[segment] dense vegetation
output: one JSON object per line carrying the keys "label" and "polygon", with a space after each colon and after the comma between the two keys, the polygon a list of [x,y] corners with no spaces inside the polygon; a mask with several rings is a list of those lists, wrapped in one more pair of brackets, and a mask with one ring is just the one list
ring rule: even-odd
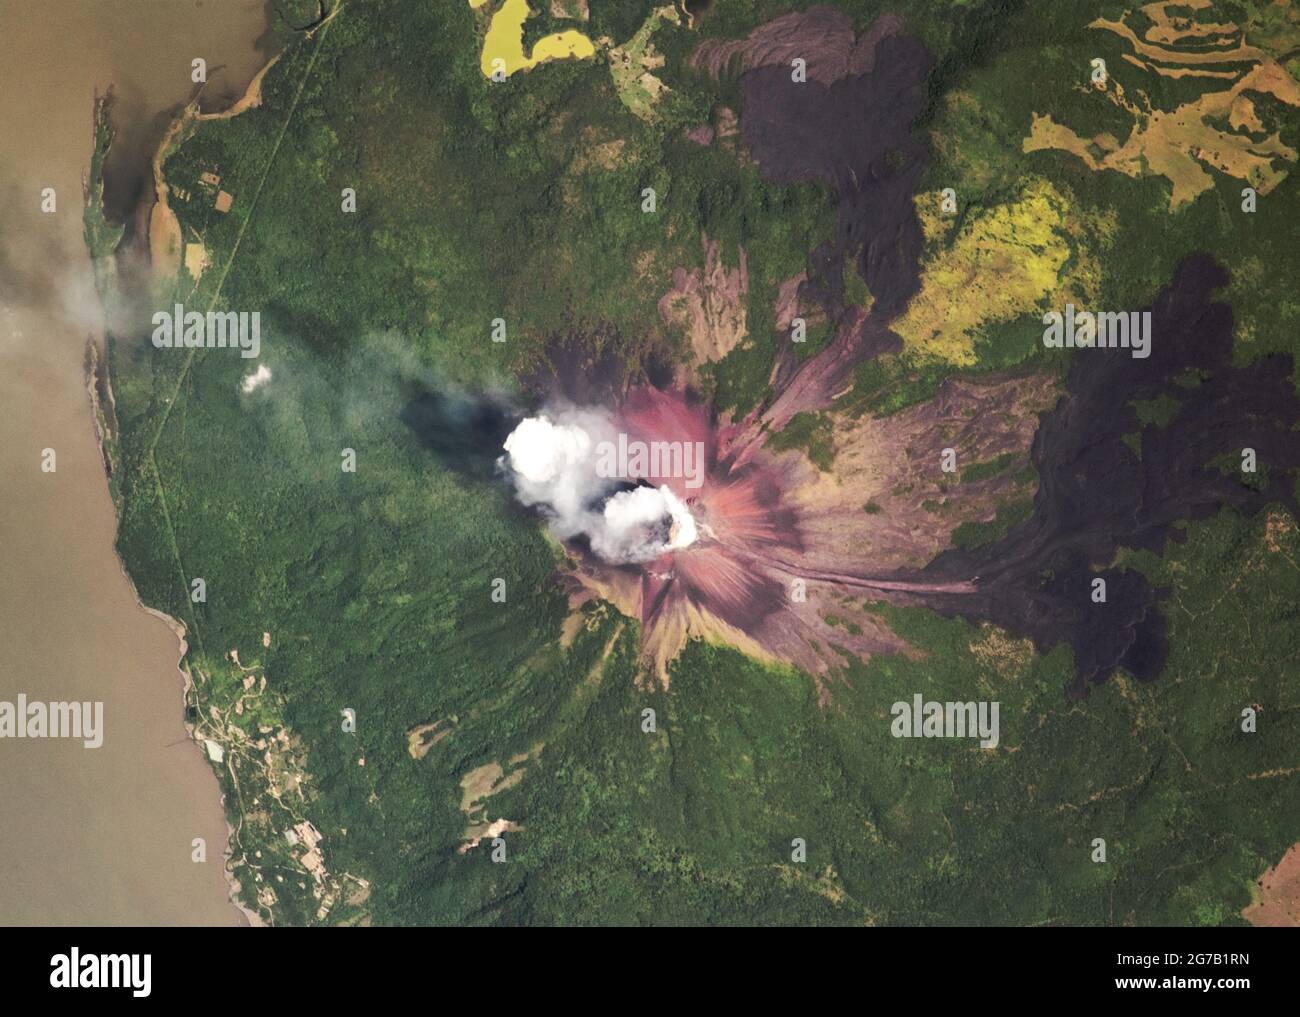
{"label": "dense vegetation", "polygon": [[[313,36],[295,38],[265,80],[260,108],[195,124],[165,163],[172,207],[212,260],[195,284],[183,273],[154,303],[262,312],[261,360],[222,350],[154,350],[145,333],[115,335],[109,357],[118,424],[112,481],[121,516],[119,547],[144,600],[187,624],[196,686],[190,719],[227,747],[221,774],[239,831],[236,870],[251,906],[266,885],[277,895],[262,911],[277,922],[1235,923],[1255,878],[1300,837],[1294,785],[1300,730],[1296,603],[1300,603],[1300,536],[1288,515],[1245,520],[1231,513],[1191,526],[1164,558],[1136,553],[1122,563],[1172,587],[1169,667],[1151,686],[1120,677],[1071,703],[1067,653],[1042,657],[993,629],[873,604],[924,657],[849,661],[823,707],[809,678],[703,642],[689,645],[666,692],[637,674],[637,624],[599,606],[569,646],[559,644],[567,607],[552,578],[562,557],[498,484],[452,473],[428,454],[398,415],[414,392],[446,385],[508,385],[555,334],[616,346],[630,359],[684,342],[655,311],[676,267],[701,264],[701,234],[719,240],[727,264],[748,252],[750,340],[707,374],[718,406],[746,409],[762,400],[779,343],[771,310],[778,283],[808,268],[808,253],[835,232],[834,202],[820,185],[773,186],[747,158],[682,138],[737,90],[688,70],[684,60],[703,35],[736,36],[802,2],[714,0],[696,27],[663,25],[654,36],[672,95],[650,123],[625,108],[601,59],[557,62],[492,85],[480,73],[475,13],[464,2],[351,3]],[[1012,201],[1027,174],[1051,181],[1081,225],[1109,216],[1114,244],[1075,228],[1070,253],[1094,266],[1100,307],[1142,307],[1188,251],[1207,247],[1239,273],[1229,296],[1246,329],[1239,356],[1296,348],[1298,305],[1275,288],[1295,276],[1300,180],[1289,176],[1254,217],[1238,213],[1240,183],[1225,176],[1186,210],[1170,214],[1166,181],[1093,171],[1066,153],[1020,151],[1032,112],[1050,109],[1080,130],[1115,129],[1078,85],[1095,51],[1122,63],[1084,24],[1116,3],[921,0],[907,5],[906,23],[939,57],[924,130],[936,141],[924,187],[957,189],[961,214],[928,253],[955,242],[965,218]],[[921,692],[929,699],[1001,701],[1002,746],[889,737],[889,705]],[[885,413],[928,398],[953,369],[903,352],[863,365],[840,410]],[[463,853],[462,777],[491,761],[524,777],[488,799],[485,817],[515,820],[505,863],[493,862],[489,842]],[[1061,366],[1040,344],[1039,311],[982,328],[972,372]],[[324,917],[283,830],[305,815],[319,829],[330,878],[360,877]],[[779,439],[834,470],[833,414],[802,416]],[[588,35],[627,39],[653,4],[592,0]],[[1018,500],[955,539],[982,543],[1005,531],[1026,503]],[[437,721],[447,733],[419,759],[409,750],[407,731]],[[257,741],[282,730],[293,741],[285,762],[266,767]],[[969,464],[963,482],[1013,469],[1033,491],[1022,462]],[[892,4],[839,2],[861,29]],[[266,387],[244,394],[240,381],[260,362],[274,373]],[[235,708],[248,677],[266,680],[266,696]],[[215,211],[207,172],[234,198],[229,213]],[[1259,708],[1259,733],[1240,732],[1240,710]],[[1108,841],[1107,864],[1089,861],[1096,837]],[[657,212],[642,213],[642,188],[656,189]],[[508,342],[490,341],[494,318],[506,320]],[[807,862],[791,861],[793,839],[807,841]],[[193,578],[206,580],[206,601],[190,600]],[[569,24],[546,16],[528,37]],[[343,189],[356,189],[356,212],[342,211]],[[656,710],[657,731],[643,732],[644,709]]]}

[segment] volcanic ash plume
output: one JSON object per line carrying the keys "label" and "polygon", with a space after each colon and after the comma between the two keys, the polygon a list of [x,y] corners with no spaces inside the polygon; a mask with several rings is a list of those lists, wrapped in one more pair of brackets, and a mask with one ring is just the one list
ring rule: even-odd
{"label": "volcanic ash plume", "polygon": [[666,485],[618,490],[628,478],[602,476],[597,467],[602,444],[616,442],[617,435],[608,415],[602,411],[567,407],[522,420],[506,439],[501,465],[510,472],[521,502],[541,508],[550,521],[552,533],[562,541],[585,535],[594,553],[611,563],[638,563],[652,561],[670,551],[686,547],[698,538],[697,526],[688,506]]}

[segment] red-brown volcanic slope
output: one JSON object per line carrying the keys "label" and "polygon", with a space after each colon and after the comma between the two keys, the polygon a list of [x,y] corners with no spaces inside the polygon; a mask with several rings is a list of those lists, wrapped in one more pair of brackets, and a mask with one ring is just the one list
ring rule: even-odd
{"label": "red-brown volcanic slope", "polygon": [[[721,419],[667,381],[610,391],[621,429],[639,441],[704,441],[710,466],[698,491],[659,477],[690,505],[700,525],[701,539],[644,567],[614,567],[579,555],[573,600],[602,595],[642,622],[646,665],[666,682],[669,664],[691,636],[728,642],[761,659],[791,663],[819,677],[823,696],[848,655],[914,652],[862,605],[869,599],[925,606],[1030,637],[1041,654],[1065,642],[1074,656],[1076,697],[1122,668],[1143,682],[1157,678],[1169,650],[1162,604],[1170,591],[1113,562],[1121,546],[1160,552],[1168,540],[1182,540],[1180,521],[1206,518],[1228,506],[1250,515],[1277,501],[1297,511],[1300,409],[1291,357],[1273,354],[1234,364],[1232,308],[1213,297],[1229,278],[1209,255],[1189,255],[1150,306],[1156,339],[1149,359],[1132,359],[1124,349],[1098,349],[1076,356],[1062,386],[1042,375],[949,379],[932,401],[885,418],[836,419],[834,474],[822,475],[798,451],[776,452],[767,441],[800,412],[822,411],[850,385],[856,364],[900,345],[888,326],[916,292],[922,242],[911,199],[927,157],[911,126],[925,104],[929,54],[884,18],[855,42],[847,17],[818,8],[757,30],[741,42],[706,44],[695,54],[698,66],[716,72],[740,63],[741,137],[765,177],[778,183],[820,179],[837,202],[836,237],[810,253],[806,277],[781,296],[782,309],[819,307],[835,331],[828,347],[802,362],[785,353],[774,366],[770,399],[744,420]],[[1031,515],[985,546],[954,548],[950,534],[964,520],[992,520],[1015,471],[967,484],[939,471],[940,452],[951,446],[961,469],[1005,453],[1032,460],[1040,480]],[[1250,485],[1213,464],[1253,447],[1270,468]],[[796,36],[813,72],[804,83],[791,82],[783,31]],[[874,297],[869,311],[845,302],[844,272],[857,271]],[[1159,398],[1178,407],[1161,426],[1139,420],[1133,404]],[[1089,591],[1096,576],[1107,582],[1108,599],[1094,604]],[[552,363],[557,377],[569,375],[562,360]]]}
{"label": "red-brown volcanic slope", "polygon": [[[745,101],[740,128],[746,145],[767,177],[780,181],[819,178],[831,188],[840,212],[836,238],[810,255],[819,271],[782,290],[778,319],[798,304],[834,323],[834,340],[824,351],[800,363],[784,356],[773,368],[774,395],[767,405],[741,421],[713,421],[711,411],[679,385],[691,372],[678,372],[678,387],[634,386],[617,406],[615,426],[635,441],[703,441],[709,466],[703,487],[693,490],[674,478],[644,477],[650,484],[666,484],[691,507],[700,528],[700,540],[645,566],[612,566],[576,549],[573,601],[601,595],[642,623],[646,667],[667,682],[669,664],[692,636],[726,642],[764,660],[794,664],[825,681],[853,655],[916,652],[861,606],[867,598],[909,603],[936,593],[958,597],[975,589],[969,581],[915,575],[951,542],[952,529],[966,520],[990,518],[1012,482],[1007,474],[962,486],[960,499],[949,497],[955,477],[940,470],[941,450],[953,447],[964,466],[1008,452],[1027,457],[1038,413],[1056,400],[1052,385],[1039,376],[947,382],[933,402],[884,418],[839,422],[834,475],[821,474],[800,451],[775,452],[764,443],[799,412],[822,410],[844,386],[857,362],[898,344],[887,325],[915,290],[921,237],[910,199],[925,159],[924,148],[911,138],[911,121],[923,106],[930,57],[920,44],[902,35],[900,19],[884,16],[856,39],[848,16],[822,7],[776,19],[739,41],[706,41],[691,62],[713,76],[738,68]],[[731,306],[729,287],[710,270],[707,262],[699,285],[682,269],[667,300],[707,289],[708,303]],[[840,281],[848,264],[864,278],[876,299],[871,313],[845,304]],[[797,55],[807,60],[808,83],[792,83],[788,63]],[[701,360],[711,344],[695,342]]]}
{"label": "red-brown volcanic slope", "polygon": [[661,390],[645,385],[631,389],[616,413],[615,426],[633,441],[702,441],[709,466],[702,487],[691,489],[679,478],[645,476],[655,486],[666,484],[689,505],[701,528],[700,540],[644,566],[614,566],[577,550],[580,567],[572,573],[574,605],[600,595],[642,623],[646,665],[666,683],[669,664],[692,636],[730,643],[761,659],[790,663],[820,677],[845,664],[844,655],[914,652],[861,605],[867,597],[909,603],[932,593],[959,594],[973,590],[970,582],[900,578],[902,570],[918,570],[949,544],[952,529],[966,519],[989,518],[1012,482],[1008,474],[962,485],[960,504],[950,500],[940,465],[941,450],[950,446],[967,465],[1008,452],[1027,456],[1037,414],[1053,398],[1042,378],[1033,376],[947,383],[933,402],[881,419],[866,417],[842,431],[834,476],[818,472],[800,451],[772,452],[757,438],[742,441],[747,455],[719,458],[719,448],[762,428],[758,419],[712,427],[707,407],[680,389]]}
{"label": "red-brown volcanic slope", "polygon": [[1300,843],[1290,848],[1276,866],[1266,871],[1258,882],[1260,899],[1242,911],[1242,916],[1253,925],[1267,927],[1300,927]]}

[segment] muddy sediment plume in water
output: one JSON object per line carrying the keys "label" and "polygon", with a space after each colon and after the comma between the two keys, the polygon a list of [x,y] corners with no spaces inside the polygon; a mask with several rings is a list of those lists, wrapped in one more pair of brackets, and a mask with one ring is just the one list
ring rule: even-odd
{"label": "muddy sediment plume in water", "polygon": [[[0,739],[0,813],[11,818],[0,837],[0,914],[7,925],[131,925],[232,924],[238,915],[228,899],[223,860],[228,834],[219,785],[201,747],[192,743],[185,728],[177,632],[143,609],[115,551],[117,521],[101,461],[84,371],[87,337],[100,335],[105,319],[87,252],[82,212],[83,184],[94,147],[94,97],[112,88],[119,102],[112,112],[118,140],[111,151],[112,216],[129,217],[141,177],[140,162],[157,145],[156,118],[191,95],[190,59],[205,55],[214,79],[245,83],[266,60],[253,43],[267,29],[265,5],[256,0],[204,5],[122,0],[110,4],[34,3],[0,2],[0,36],[7,48],[0,74],[5,100],[0,105],[0,317],[0,405],[3,409],[0,473],[5,482],[0,527],[5,536],[4,582],[0,582],[0,635],[6,647],[0,697],[104,702],[104,742],[94,751],[65,739]],[[45,447],[57,450],[57,473],[37,472],[33,453]],[[46,186],[57,192],[57,209],[43,213],[37,200]],[[206,842],[206,864],[193,863],[194,837]]]}
{"label": "muddy sediment plume in water", "polygon": [[[1294,486],[1300,466],[1300,412],[1291,357],[1275,353],[1238,368],[1232,364],[1233,324],[1231,309],[1211,296],[1229,280],[1226,272],[1205,254],[1185,259],[1171,284],[1152,304],[1151,357],[1135,360],[1126,349],[1078,349],[1063,400],[1041,420],[1031,456],[1041,478],[1032,517],[989,546],[941,554],[922,574],[939,581],[979,576],[972,597],[936,596],[927,601],[939,611],[991,622],[1031,639],[1042,653],[1065,641],[1074,650],[1077,695],[1122,667],[1144,682],[1159,676],[1168,651],[1160,605],[1168,591],[1154,588],[1137,572],[1106,568],[1120,547],[1161,551],[1166,542],[1186,539],[1177,523],[1207,518],[1226,506],[1251,515],[1275,501],[1300,514]],[[1133,402],[1171,399],[1177,407],[1166,424],[1140,424]],[[1244,475],[1239,469],[1244,448],[1255,449],[1260,472]],[[1106,603],[1091,602],[1091,582],[1098,575],[1107,581]],[[1136,456],[1124,438],[1138,433],[1142,452]]]}

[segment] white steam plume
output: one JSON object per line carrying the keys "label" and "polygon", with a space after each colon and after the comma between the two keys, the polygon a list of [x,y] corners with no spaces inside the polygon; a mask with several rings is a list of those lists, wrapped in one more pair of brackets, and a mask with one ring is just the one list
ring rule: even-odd
{"label": "white steam plume", "polygon": [[609,416],[601,410],[558,407],[521,421],[505,441],[501,463],[512,478],[522,503],[539,507],[547,514],[553,534],[563,540],[586,534],[594,552],[607,561],[619,563],[646,562],[696,541],[699,532],[688,508],[667,486],[616,491],[620,478],[602,477],[597,468],[600,444],[618,440]]}

